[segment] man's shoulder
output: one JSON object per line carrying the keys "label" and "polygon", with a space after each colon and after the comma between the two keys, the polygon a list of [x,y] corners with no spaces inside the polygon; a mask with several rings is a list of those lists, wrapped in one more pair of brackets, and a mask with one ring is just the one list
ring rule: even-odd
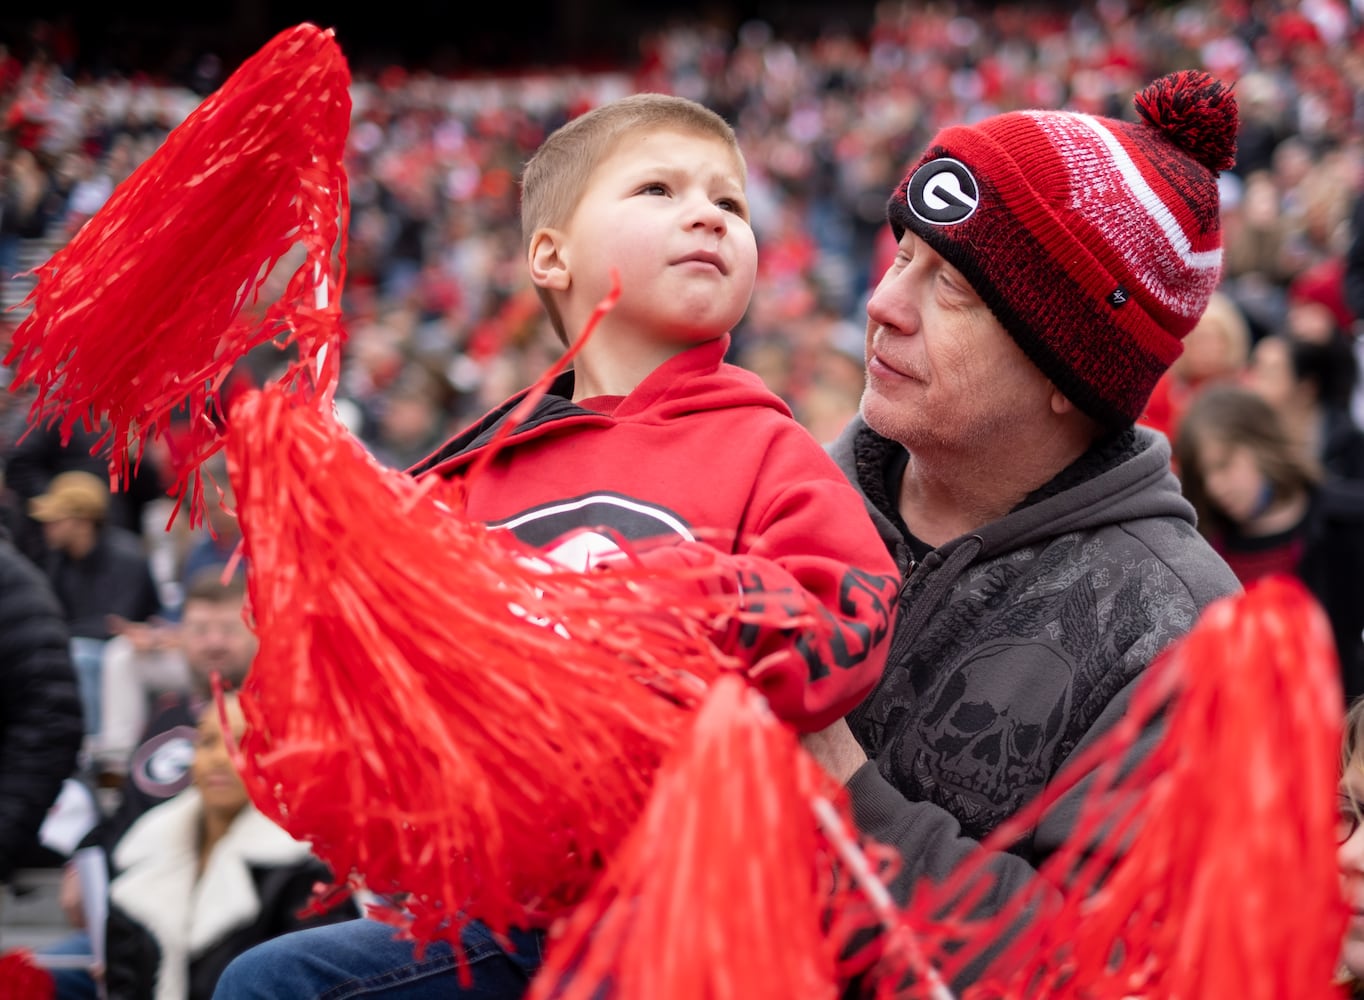
{"label": "man's shoulder", "polygon": [[141,564],[147,561],[145,545],[140,537],[132,531],[117,525],[106,523],[102,530],[105,548],[114,557],[121,561]]}

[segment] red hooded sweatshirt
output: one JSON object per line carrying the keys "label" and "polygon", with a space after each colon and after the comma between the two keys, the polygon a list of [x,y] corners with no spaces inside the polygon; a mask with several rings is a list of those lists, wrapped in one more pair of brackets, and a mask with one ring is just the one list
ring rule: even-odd
{"label": "red hooded sweatshirt", "polygon": [[[886,654],[899,579],[895,563],[873,527],[862,500],[827,454],[755,374],[723,362],[728,336],[684,351],[656,369],[628,396],[572,402],[573,373],[563,374],[525,420],[499,445],[496,455],[469,486],[468,513],[474,518],[510,529],[523,541],[552,550],[569,536],[580,546],[586,529],[597,553],[614,538],[628,539],[649,565],[714,566],[714,588],[742,595],[744,609],[787,610],[814,622],[803,628],[741,625],[719,639],[726,651],[739,655],[776,714],[802,731],[820,730],[859,703],[879,680]],[[457,476],[466,474],[524,394],[517,394],[410,470],[417,475]]]}

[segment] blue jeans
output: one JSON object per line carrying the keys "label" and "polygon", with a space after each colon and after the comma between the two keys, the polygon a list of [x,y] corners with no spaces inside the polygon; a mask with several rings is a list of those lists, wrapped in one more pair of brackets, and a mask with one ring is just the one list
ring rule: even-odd
{"label": "blue jeans", "polygon": [[516,952],[505,952],[483,924],[470,924],[462,935],[472,984],[462,988],[455,955],[446,942],[428,944],[421,961],[416,960],[413,942],[396,938],[396,928],[365,918],[286,934],[255,946],[233,960],[218,981],[213,1000],[344,1000],[348,998],[379,996],[404,1000],[520,1000],[541,963],[542,932],[512,931],[510,936]]}
{"label": "blue jeans", "polygon": [[[55,1000],[97,1000],[98,994],[95,982],[89,971],[83,968],[55,968],[50,970],[54,980]],[[49,964],[43,962],[43,957],[55,957],[90,956],[92,951],[89,935],[82,929],[36,951],[37,964]]]}
{"label": "blue jeans", "polygon": [[86,735],[96,735],[101,729],[102,675],[102,664],[105,642],[96,638],[72,637],[70,641],[70,653],[77,677],[85,725]]}

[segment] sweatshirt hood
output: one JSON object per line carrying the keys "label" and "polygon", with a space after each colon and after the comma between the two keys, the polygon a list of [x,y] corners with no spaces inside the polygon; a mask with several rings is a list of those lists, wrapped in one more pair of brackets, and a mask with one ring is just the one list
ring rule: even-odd
{"label": "sweatshirt hood", "polygon": [[[547,426],[560,427],[571,417],[576,424],[622,424],[641,420],[661,424],[699,412],[754,407],[773,410],[785,417],[793,415],[785,402],[769,390],[758,375],[722,361],[731,343],[729,334],[680,352],[650,373],[633,391],[621,399],[611,413],[602,413],[573,403],[574,373],[570,369],[556,378],[543,398],[508,437],[507,441],[525,440],[537,435]],[[418,476],[433,472],[447,476],[467,466],[493,438],[505,420],[532,390],[526,389],[511,397],[407,471]]]}
{"label": "sweatshirt hood", "polygon": [[[944,556],[966,538],[975,539],[980,559],[1067,533],[1091,530],[1150,517],[1173,517],[1194,525],[1194,509],[1183,496],[1171,466],[1170,446],[1164,436],[1141,426],[1126,428],[1101,441],[1040,489],[1031,494],[1009,513],[974,532],[938,547]],[[887,464],[902,446],[879,435],[857,415],[828,450],[845,474],[862,488],[868,510],[888,548],[900,558],[905,541],[895,526],[894,498],[888,496],[884,481]]]}

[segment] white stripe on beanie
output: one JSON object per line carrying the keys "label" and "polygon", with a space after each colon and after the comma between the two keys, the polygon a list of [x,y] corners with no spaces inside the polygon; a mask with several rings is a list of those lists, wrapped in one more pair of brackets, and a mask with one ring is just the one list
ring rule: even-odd
{"label": "white stripe on beanie", "polygon": [[[1134,280],[1139,281],[1156,300],[1171,311],[1196,320],[1202,314],[1209,292],[1221,278],[1222,249],[1196,251],[1169,206],[1152,190],[1135,161],[1103,122],[1091,116],[1040,111],[1023,112],[1037,123],[1074,175],[1071,206],[1111,241]],[[1187,272],[1175,275],[1167,273],[1173,257]],[[1115,199],[1104,195],[1121,184],[1127,197]]]}

